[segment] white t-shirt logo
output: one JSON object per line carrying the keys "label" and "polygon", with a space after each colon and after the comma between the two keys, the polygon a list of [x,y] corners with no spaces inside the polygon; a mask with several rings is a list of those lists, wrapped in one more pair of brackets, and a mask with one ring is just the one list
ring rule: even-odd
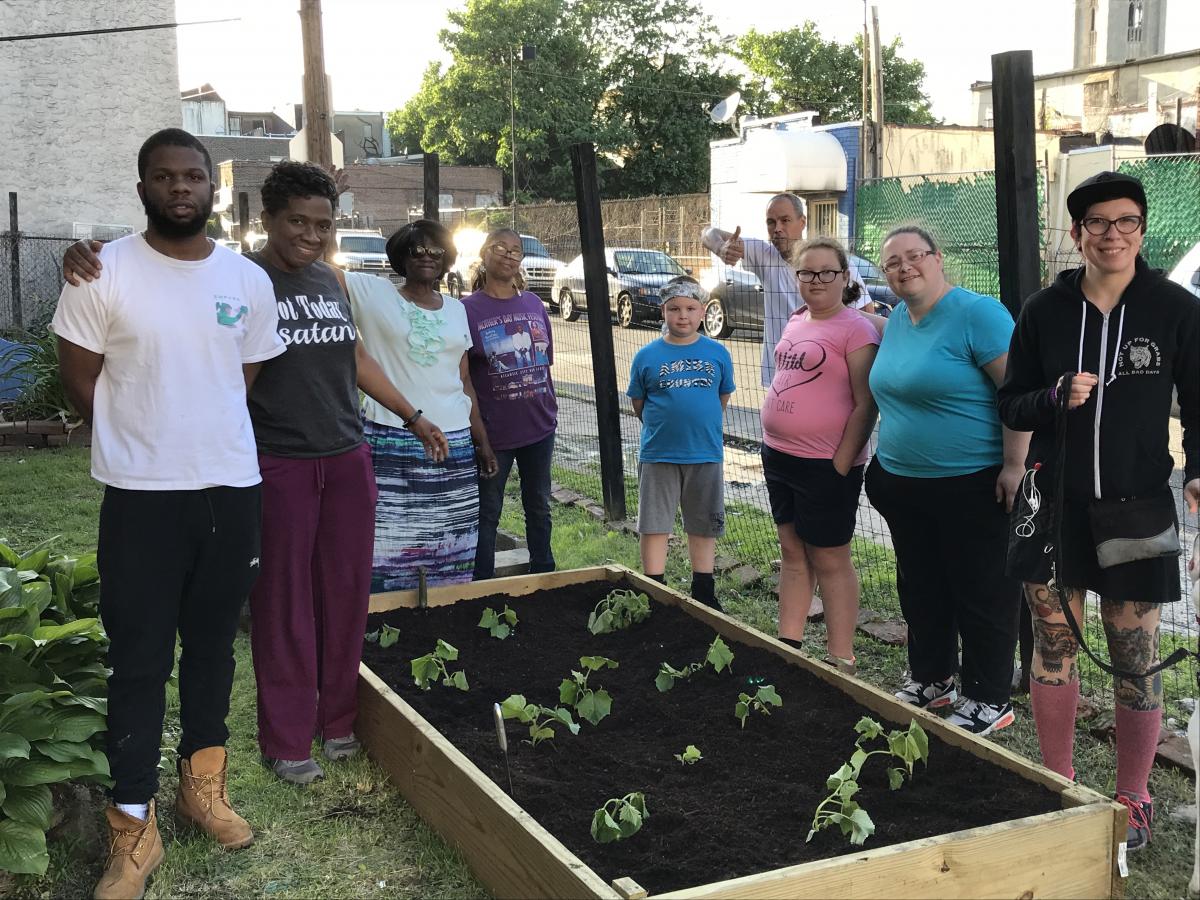
{"label": "white t-shirt logo", "polygon": [[[244,305],[240,305],[235,314],[233,305],[218,298],[215,304],[217,321],[220,325],[228,327],[235,327],[248,313],[248,307]],[[237,298],[227,298],[235,301],[237,303]]]}

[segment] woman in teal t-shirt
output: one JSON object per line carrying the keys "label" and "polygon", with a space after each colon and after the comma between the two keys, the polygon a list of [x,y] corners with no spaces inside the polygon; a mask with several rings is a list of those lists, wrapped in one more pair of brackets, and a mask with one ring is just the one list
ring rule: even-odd
{"label": "woman in teal t-shirt", "polygon": [[[1022,475],[1029,435],[1003,430],[996,411],[996,389],[1003,379],[1014,319],[997,300],[947,283],[941,252],[925,229],[909,226],[893,229],[882,244],[882,267],[894,292],[903,299],[890,318],[869,381],[881,416],[878,450],[864,478],[869,499],[889,524],[897,561],[897,590],[908,629],[910,679],[895,695],[904,702],[931,709],[955,704],[948,721],[977,734],[987,734],[1014,722],[1010,693],[1021,597],[1019,583],[1005,574],[1008,512]],[[955,680],[961,638],[961,698]]]}

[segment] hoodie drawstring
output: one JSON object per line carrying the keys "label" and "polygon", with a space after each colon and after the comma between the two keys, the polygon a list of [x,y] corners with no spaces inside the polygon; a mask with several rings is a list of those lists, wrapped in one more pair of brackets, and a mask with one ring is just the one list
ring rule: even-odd
{"label": "hoodie drawstring", "polygon": [[1118,364],[1121,355],[1120,351],[1123,332],[1123,324],[1126,307],[1122,303],[1121,311],[1118,323],[1118,329],[1110,376],[1106,381],[1105,386],[1109,385],[1116,379]]}
{"label": "hoodie drawstring", "polygon": [[[1109,375],[1104,382],[1105,386],[1111,385],[1117,376],[1117,370],[1120,357],[1120,351],[1126,306],[1122,303],[1118,320],[1118,327],[1116,345],[1111,368]],[[1084,371],[1083,357],[1087,310],[1087,300],[1081,300],[1081,319],[1076,372]],[[1098,373],[1101,377],[1104,373]]]}

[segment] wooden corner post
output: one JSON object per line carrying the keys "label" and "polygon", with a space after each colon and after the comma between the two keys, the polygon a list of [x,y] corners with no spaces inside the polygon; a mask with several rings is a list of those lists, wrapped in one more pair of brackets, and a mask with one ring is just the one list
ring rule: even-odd
{"label": "wooden corner post", "polygon": [[609,303],[608,280],[594,144],[580,143],[570,146],[581,245],[584,265],[584,277],[596,404],[603,502],[607,520],[623,520],[626,516],[619,404]]}
{"label": "wooden corner post", "polygon": [[1016,319],[1024,300],[1041,287],[1039,226],[1034,121],[1034,89],[1032,67],[1032,52],[1025,50],[992,55],[998,259],[998,266],[1001,300]]}

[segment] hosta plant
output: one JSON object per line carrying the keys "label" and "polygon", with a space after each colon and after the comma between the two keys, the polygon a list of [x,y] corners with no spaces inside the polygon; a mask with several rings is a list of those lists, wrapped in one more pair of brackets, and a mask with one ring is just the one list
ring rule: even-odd
{"label": "hosta plant", "polygon": [[907,729],[895,729],[886,736],[886,746],[871,750],[864,749],[865,742],[883,737],[883,727],[876,721],[864,715],[854,727],[858,735],[852,757],[827,779],[827,787],[832,793],[818,805],[806,841],[811,841],[817,832],[831,825],[838,825],[844,836],[848,836],[852,844],[861,845],[876,829],[868,813],[854,799],[859,790],[859,781],[863,765],[872,755],[895,759],[899,764],[888,768],[889,787],[894,791],[902,786],[906,772],[911,781],[915,761],[928,761],[928,737],[916,720],[912,720]]}
{"label": "hosta plant", "polygon": [[492,637],[502,640],[506,639],[515,628],[518,622],[517,614],[506,603],[503,611],[498,613],[490,607],[485,609],[477,626],[486,629]]}
{"label": "hosta plant", "polygon": [[79,779],[108,784],[109,769],[102,745],[106,711],[106,638],[96,616],[100,583],[94,554],[77,559],[53,554],[48,546],[39,546],[21,554],[0,543],[0,869],[15,873],[43,875],[49,862],[45,834],[51,823],[53,785]]}
{"label": "hosta plant", "polygon": [[440,680],[443,685],[455,687],[462,691],[469,690],[465,672],[461,670],[451,673],[445,663],[457,660],[459,652],[455,647],[439,638],[433,651],[410,661],[413,680],[423,690],[429,690],[433,682]]}
{"label": "hosta plant", "polygon": [[555,727],[564,726],[573,734],[578,734],[580,727],[573,719],[569,710],[562,707],[550,708],[527,702],[523,695],[513,693],[500,704],[503,719],[514,719],[529,726],[530,743],[534,746],[545,740],[552,740],[555,736]]}
{"label": "hosta plant", "polygon": [[649,818],[644,796],[641,792],[632,792],[621,798],[608,799],[604,805],[595,811],[591,825],[591,835],[598,843],[606,843],[627,838],[639,831],[645,819]]}
{"label": "hosta plant", "polygon": [[651,613],[649,596],[626,589],[616,589],[596,604],[588,619],[587,627],[592,634],[597,635],[627,628],[631,625],[646,620]]}
{"label": "hosta plant", "polygon": [[560,702],[573,707],[580,718],[596,725],[611,712],[612,698],[606,690],[589,688],[588,679],[593,672],[606,668],[617,668],[619,664],[615,661],[602,656],[584,656],[579,658],[580,665],[585,671],[572,670],[571,677],[564,679],[561,683],[559,692]]}

